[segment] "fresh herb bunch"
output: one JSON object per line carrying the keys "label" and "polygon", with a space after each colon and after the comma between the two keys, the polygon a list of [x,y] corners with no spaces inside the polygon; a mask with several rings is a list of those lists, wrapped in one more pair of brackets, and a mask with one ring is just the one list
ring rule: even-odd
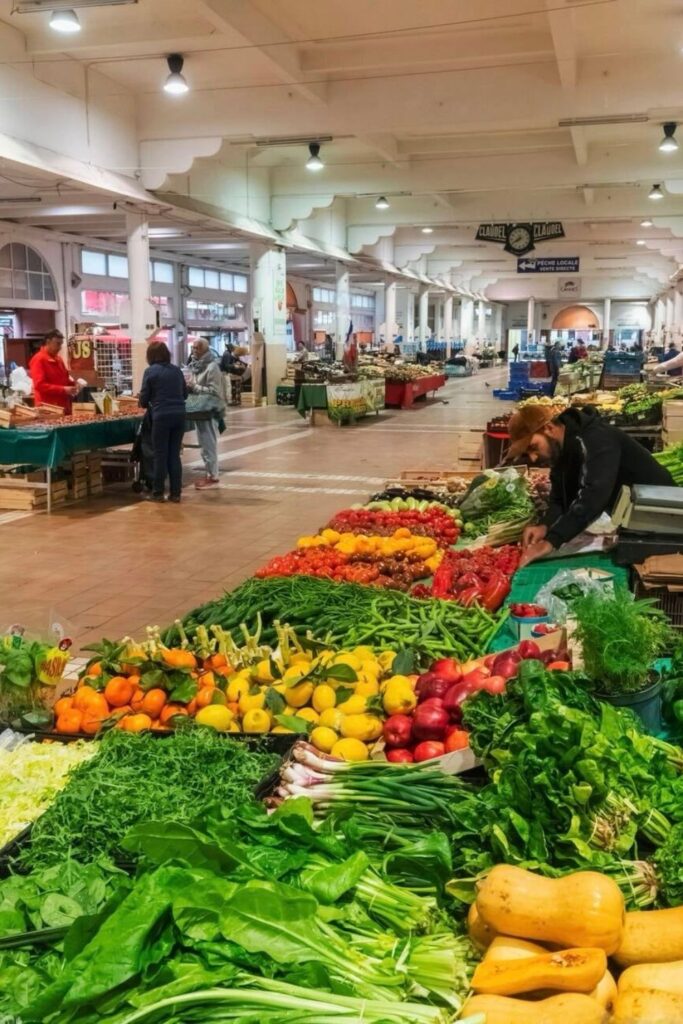
{"label": "fresh herb bunch", "polygon": [[574,601],[572,610],[577,620],[576,636],[582,647],[585,672],[598,692],[611,696],[635,693],[644,689],[650,684],[654,661],[664,653],[671,642],[671,630],[665,615],[655,607],[652,600],[633,600],[624,586],[616,589],[613,597],[607,598],[592,593]]}
{"label": "fresh herb bunch", "polygon": [[68,783],[33,827],[30,843],[21,856],[22,867],[32,869],[63,862],[69,856],[88,863],[102,856],[121,857],[121,841],[130,827],[144,821],[191,821],[215,803],[229,808],[242,806],[250,798],[256,784],[280,762],[278,756],[249,749],[245,742],[228,739],[204,728],[187,728],[162,739],[149,735],[137,735],[115,730],[105,736],[96,755],[72,774]]}

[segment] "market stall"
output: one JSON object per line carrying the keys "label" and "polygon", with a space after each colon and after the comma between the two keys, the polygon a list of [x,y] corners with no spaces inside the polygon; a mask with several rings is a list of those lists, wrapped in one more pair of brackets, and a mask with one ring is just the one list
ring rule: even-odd
{"label": "market stall", "polygon": [[302,417],[310,411],[320,410],[325,412],[330,421],[339,424],[353,421],[372,413],[378,414],[384,407],[384,381],[369,379],[358,381],[353,381],[331,384],[302,384],[296,409]]}
{"label": "market stall", "polygon": [[0,1013],[43,1024],[95,1019],[104,1024],[156,1024],[164,1019],[419,1024],[544,1024],[557,1018],[584,1024],[673,1022],[681,1016],[681,795],[683,791],[683,659],[667,618],[627,594],[624,573],[603,553],[542,562],[520,571],[517,536],[546,500],[540,477],[509,468],[390,488],[338,513],[240,586],[144,637],[102,640],[67,686],[68,643],[53,647],[16,634],[0,645],[0,717],[14,729],[0,737]]}
{"label": "market stall", "polygon": [[386,406],[398,406],[403,409],[411,408],[415,402],[421,398],[425,398],[430,394],[434,397],[435,393],[446,384],[446,376],[440,373],[421,377],[417,380],[397,381],[386,380]]}

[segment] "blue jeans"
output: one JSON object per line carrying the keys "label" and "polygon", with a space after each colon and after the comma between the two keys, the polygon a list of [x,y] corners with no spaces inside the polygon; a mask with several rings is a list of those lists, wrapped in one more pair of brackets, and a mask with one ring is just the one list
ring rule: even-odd
{"label": "blue jeans", "polygon": [[154,475],[153,492],[155,496],[163,496],[166,478],[168,475],[170,486],[170,494],[172,498],[180,497],[182,488],[182,475],[181,452],[183,437],[185,430],[185,412],[165,413],[154,412],[152,424],[152,444],[154,452]]}

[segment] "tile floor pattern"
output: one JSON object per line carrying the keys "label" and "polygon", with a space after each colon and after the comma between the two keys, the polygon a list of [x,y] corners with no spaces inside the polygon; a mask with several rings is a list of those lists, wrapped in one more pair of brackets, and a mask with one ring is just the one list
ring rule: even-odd
{"label": "tile floor pattern", "polygon": [[43,513],[0,515],[0,632],[16,621],[42,632],[55,619],[64,623],[78,650],[105,637],[142,634],[146,625],[164,625],[225,589],[232,589],[273,556],[293,548],[297,535],[318,530],[334,512],[365,497],[403,469],[452,465],[453,434],[459,429],[483,428],[488,418],[509,406],[492,398],[490,389],[505,379],[505,371],[497,370],[451,382],[438,394],[447,400],[420,404],[410,411],[386,410],[377,421],[363,420],[354,426],[310,428],[293,410],[274,407],[230,411],[228,428],[220,440],[221,487],[198,493],[191,484],[202,470],[198,450],[185,449],[185,487],[182,505],[154,505],[138,499],[127,485],[108,489],[103,497],[56,510],[49,518]]}

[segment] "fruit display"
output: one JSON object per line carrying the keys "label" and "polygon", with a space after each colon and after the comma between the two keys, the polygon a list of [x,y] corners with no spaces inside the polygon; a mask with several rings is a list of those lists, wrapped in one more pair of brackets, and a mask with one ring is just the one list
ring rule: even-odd
{"label": "fruit display", "polygon": [[397,530],[406,529],[413,535],[432,537],[440,546],[448,547],[455,544],[461,532],[459,514],[435,504],[422,509],[382,509],[372,506],[342,510],[327,524],[327,529],[342,533],[382,535],[394,535]]}
{"label": "fruit display", "polygon": [[276,556],[255,573],[256,578],[263,579],[270,577],[304,575],[344,582],[408,591],[415,581],[430,576],[433,570],[424,560],[407,559],[403,553],[373,559],[369,553],[350,555],[331,547],[316,546],[299,549],[282,556]]}
{"label": "fruit display", "polygon": [[418,585],[413,590],[414,596],[453,600],[467,607],[475,603],[489,611],[498,611],[510,590],[510,580],[518,568],[521,553],[518,545],[506,545],[498,548],[481,547],[476,549],[447,552],[435,573],[431,586]]}

